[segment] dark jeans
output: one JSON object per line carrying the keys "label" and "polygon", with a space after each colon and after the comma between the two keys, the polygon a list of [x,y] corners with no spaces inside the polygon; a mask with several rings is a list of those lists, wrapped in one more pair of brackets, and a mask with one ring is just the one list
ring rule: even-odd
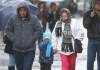
{"label": "dark jeans", "polygon": [[14,51],[15,58],[16,66],[17,70],[32,70],[32,67],[35,55],[35,50],[31,51],[25,52],[22,52]]}
{"label": "dark jeans", "polygon": [[51,64],[47,63],[40,63],[40,64],[41,69],[39,70],[51,70]]}
{"label": "dark jeans", "polygon": [[88,50],[87,63],[87,70],[94,70],[94,62],[97,54],[97,60],[98,66],[98,70],[100,70],[100,41],[94,40],[89,39],[88,44]]}

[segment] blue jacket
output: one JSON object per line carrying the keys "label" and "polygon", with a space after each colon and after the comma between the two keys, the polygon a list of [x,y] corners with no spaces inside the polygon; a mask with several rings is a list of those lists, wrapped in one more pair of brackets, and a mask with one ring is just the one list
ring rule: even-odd
{"label": "blue jacket", "polygon": [[39,62],[42,63],[48,63],[53,64],[53,57],[54,53],[53,52],[53,48],[51,46],[51,50],[50,57],[46,57],[46,51],[48,43],[44,43],[42,42],[39,46],[40,53],[39,58]]}

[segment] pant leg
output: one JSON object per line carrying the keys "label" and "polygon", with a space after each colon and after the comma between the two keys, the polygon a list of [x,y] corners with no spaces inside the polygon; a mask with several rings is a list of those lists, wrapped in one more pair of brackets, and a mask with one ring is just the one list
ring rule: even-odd
{"label": "pant leg", "polygon": [[51,64],[47,63],[45,65],[45,70],[51,70]]}
{"label": "pant leg", "polygon": [[15,70],[15,66],[8,66],[8,70]]}
{"label": "pant leg", "polygon": [[95,45],[96,41],[92,40],[90,40],[88,41],[88,45],[87,58],[87,70],[95,70],[93,69],[94,67],[94,63],[96,55],[96,43]]}
{"label": "pant leg", "polygon": [[9,54],[9,65],[7,66],[15,66],[15,59],[14,54]]}
{"label": "pant leg", "polygon": [[15,61],[17,70],[23,70],[23,59],[24,61],[23,53],[22,52],[14,51]]}
{"label": "pant leg", "polygon": [[40,63],[40,70],[46,70],[45,67],[45,63]]}
{"label": "pant leg", "polygon": [[64,55],[65,54],[60,54],[61,59],[62,63],[62,70],[69,70],[69,65],[68,56]]}
{"label": "pant leg", "polygon": [[97,50],[97,60],[98,70],[100,70],[100,41],[98,41]]}
{"label": "pant leg", "polygon": [[76,53],[69,55],[69,70],[75,70],[76,62],[77,53]]}
{"label": "pant leg", "polygon": [[25,52],[24,55],[24,69],[22,70],[32,70],[32,67],[35,56],[35,50],[33,50],[31,51]]}

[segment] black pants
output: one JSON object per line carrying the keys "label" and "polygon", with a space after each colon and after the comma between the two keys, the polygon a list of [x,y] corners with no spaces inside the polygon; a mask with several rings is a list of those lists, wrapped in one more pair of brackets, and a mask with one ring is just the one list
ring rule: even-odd
{"label": "black pants", "polygon": [[47,63],[40,63],[41,69],[39,70],[51,70],[51,64]]}

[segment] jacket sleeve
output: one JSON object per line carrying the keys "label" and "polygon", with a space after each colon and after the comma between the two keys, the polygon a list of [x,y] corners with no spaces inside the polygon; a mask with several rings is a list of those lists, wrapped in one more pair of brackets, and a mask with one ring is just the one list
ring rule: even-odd
{"label": "jacket sleeve", "polygon": [[90,16],[90,12],[88,12],[84,14],[83,21],[83,25],[86,29],[89,28],[92,22],[92,18]]}
{"label": "jacket sleeve", "polygon": [[79,24],[77,20],[76,21],[76,33],[75,31],[76,34],[75,39],[77,39],[81,41],[84,39],[84,32],[81,25]]}
{"label": "jacket sleeve", "polygon": [[14,40],[14,25],[12,17],[12,15],[9,19],[5,28],[7,36],[12,43]]}
{"label": "jacket sleeve", "polygon": [[56,26],[58,22],[57,22],[53,30],[52,35],[52,45],[53,49],[56,49],[57,47],[57,42],[58,44],[57,38],[55,32]]}
{"label": "jacket sleeve", "polygon": [[35,31],[33,37],[34,42],[42,38],[43,30],[40,23],[39,22],[38,18],[36,17],[35,23],[36,21],[35,27],[34,25]]}
{"label": "jacket sleeve", "polygon": [[41,42],[39,45],[39,50],[41,50],[47,46],[47,43],[45,43]]}

